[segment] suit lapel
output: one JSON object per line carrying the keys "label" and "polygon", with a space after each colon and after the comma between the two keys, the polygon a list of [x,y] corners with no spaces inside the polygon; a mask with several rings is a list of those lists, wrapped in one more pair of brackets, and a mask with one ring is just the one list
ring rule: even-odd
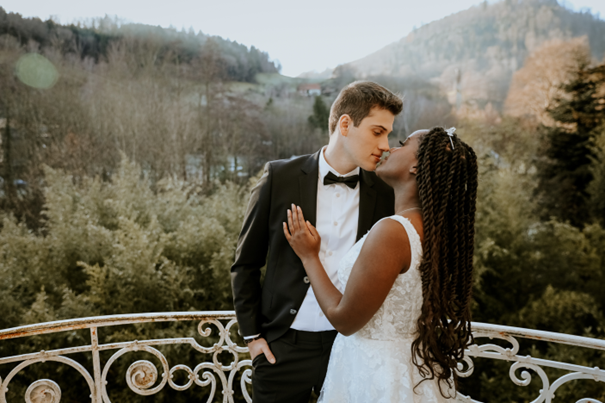
{"label": "suit lapel", "polygon": [[373,189],[374,181],[370,173],[361,169],[360,182],[360,194],[358,226],[356,241],[362,237],[371,229],[376,201],[376,190]]}
{"label": "suit lapel", "polygon": [[319,153],[321,150],[310,156],[301,168],[302,174],[299,178],[300,200],[300,206],[306,219],[313,225],[316,226],[317,200],[318,172]]}

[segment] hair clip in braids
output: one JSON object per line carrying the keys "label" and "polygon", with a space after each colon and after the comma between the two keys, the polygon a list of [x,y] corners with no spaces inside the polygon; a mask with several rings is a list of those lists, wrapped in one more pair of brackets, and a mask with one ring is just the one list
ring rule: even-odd
{"label": "hair clip in braids", "polygon": [[450,142],[452,147],[452,150],[454,150],[454,146],[453,141],[452,139],[454,134],[456,130],[456,128],[454,127],[452,127],[448,129],[447,128],[446,133],[449,137]]}

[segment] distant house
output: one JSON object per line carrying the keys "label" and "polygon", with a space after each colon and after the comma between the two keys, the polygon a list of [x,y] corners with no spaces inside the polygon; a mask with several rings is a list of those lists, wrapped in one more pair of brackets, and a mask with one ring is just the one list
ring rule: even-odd
{"label": "distant house", "polygon": [[317,96],[321,95],[321,86],[318,84],[306,83],[308,84],[300,84],[298,87],[298,91],[301,95],[308,96]]}

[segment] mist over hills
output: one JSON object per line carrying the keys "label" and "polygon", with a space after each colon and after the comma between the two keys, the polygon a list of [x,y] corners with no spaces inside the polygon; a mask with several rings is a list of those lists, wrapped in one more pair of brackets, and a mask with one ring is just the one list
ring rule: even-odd
{"label": "mist over hills", "polygon": [[344,66],[355,71],[356,77],[370,77],[383,76],[415,78],[437,84],[454,99],[457,95],[465,100],[472,99],[483,105],[490,102],[499,110],[507,94],[513,72],[522,67],[525,59],[531,52],[547,40],[586,36],[594,58],[601,61],[605,53],[605,21],[587,12],[575,12],[562,6],[555,0],[506,0],[495,3],[486,2],[420,27],[402,39],[363,58],[349,63]]}

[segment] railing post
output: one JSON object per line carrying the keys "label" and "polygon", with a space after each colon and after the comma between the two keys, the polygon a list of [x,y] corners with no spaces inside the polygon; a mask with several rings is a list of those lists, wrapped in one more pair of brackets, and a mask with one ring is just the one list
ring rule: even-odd
{"label": "railing post", "polygon": [[98,331],[96,327],[90,327],[91,337],[91,342],[93,363],[93,367],[94,383],[95,386],[94,391],[94,395],[90,397],[93,403],[102,403],[102,384],[100,358],[98,342]]}

